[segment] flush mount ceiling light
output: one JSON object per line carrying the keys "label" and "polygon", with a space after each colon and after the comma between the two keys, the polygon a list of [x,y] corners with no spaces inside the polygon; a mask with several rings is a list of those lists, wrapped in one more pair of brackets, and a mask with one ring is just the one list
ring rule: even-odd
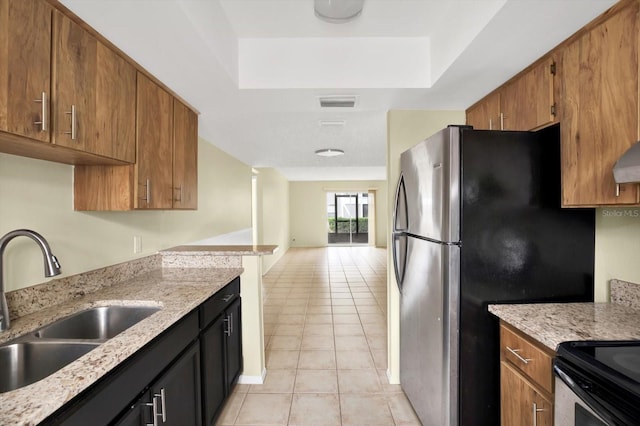
{"label": "flush mount ceiling light", "polygon": [[332,23],[343,23],[348,22],[358,17],[362,12],[364,0],[314,0],[314,5],[315,15],[320,19]]}
{"label": "flush mount ceiling light", "polygon": [[318,123],[320,127],[343,127],[347,124],[345,120],[319,120],[319,122]]}
{"label": "flush mount ceiling light", "polygon": [[319,103],[321,108],[355,108],[357,100],[357,95],[324,95],[322,96],[318,96]]}
{"label": "flush mount ceiling light", "polygon": [[328,157],[333,157],[337,156],[344,155],[344,151],[339,149],[322,149],[315,151],[315,154],[319,156]]}

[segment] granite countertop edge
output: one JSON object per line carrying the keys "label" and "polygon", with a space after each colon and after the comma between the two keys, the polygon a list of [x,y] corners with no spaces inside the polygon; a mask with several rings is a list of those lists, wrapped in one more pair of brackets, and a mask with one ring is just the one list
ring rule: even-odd
{"label": "granite countertop edge", "polygon": [[170,255],[174,254],[183,256],[186,255],[196,256],[200,255],[219,256],[251,256],[268,255],[276,253],[279,247],[276,245],[183,245],[167,249],[160,252],[163,255]]}
{"label": "granite countertop edge", "polygon": [[492,304],[488,306],[488,311],[502,320],[528,335],[553,351],[556,351],[559,344],[566,341],[603,340],[640,340],[640,310],[630,307],[612,303],[535,303],[533,304]]}
{"label": "granite countertop edge", "polygon": [[242,268],[160,268],[127,281],[100,290],[80,298],[15,319],[10,329],[0,333],[0,345],[65,316],[94,306],[117,305],[143,305],[160,306],[162,309],[107,341],[70,364],[45,378],[27,386],[8,392],[0,393],[0,424],[30,425],[39,423],[112,370],[194,309],[243,272]]}

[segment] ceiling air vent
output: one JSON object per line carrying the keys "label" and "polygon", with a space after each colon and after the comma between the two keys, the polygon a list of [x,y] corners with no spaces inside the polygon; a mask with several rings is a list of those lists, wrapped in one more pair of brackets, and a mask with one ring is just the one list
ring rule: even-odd
{"label": "ceiling air vent", "polygon": [[320,96],[319,99],[321,108],[354,108],[356,104],[357,98],[356,96]]}

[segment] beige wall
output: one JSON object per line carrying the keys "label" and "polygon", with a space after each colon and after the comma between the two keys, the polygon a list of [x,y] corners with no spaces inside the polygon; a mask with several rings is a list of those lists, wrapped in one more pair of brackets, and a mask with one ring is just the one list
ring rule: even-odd
{"label": "beige wall", "polygon": [[273,255],[263,257],[262,273],[266,274],[269,270],[288,250],[290,243],[289,233],[290,209],[289,199],[290,193],[288,180],[276,170],[271,168],[259,168],[257,173],[258,185],[258,216],[260,220],[258,224],[258,244],[279,245],[278,251]]}
{"label": "beige wall", "polygon": [[640,283],[640,208],[626,208],[622,209],[606,208],[596,209],[596,234],[595,257],[595,301],[600,302],[608,301],[609,292],[608,281],[613,278]]}
{"label": "beige wall", "polygon": [[300,182],[290,182],[290,235],[292,247],[321,247],[327,245],[327,232],[328,228],[326,198],[326,192],[344,191],[363,192],[371,190],[376,190],[375,216],[376,220],[376,238],[375,245],[379,247],[386,247],[387,221],[387,181],[336,181]]}
{"label": "beige wall", "polygon": [[[434,111],[400,110],[388,112],[387,180],[389,184],[388,205],[387,215],[391,224],[395,194],[395,187],[399,176],[400,164],[400,154],[422,140],[450,124],[465,124],[465,116],[464,111]],[[391,383],[399,383],[399,295],[393,269],[391,250],[388,250],[388,317],[388,372]],[[388,247],[391,247],[390,232],[386,232],[385,236],[388,240]]]}
{"label": "beige wall", "polygon": [[[48,240],[62,267],[64,275],[70,275],[148,255],[169,247],[251,227],[251,168],[228,155],[201,139],[199,143],[199,166],[198,211],[78,212],[73,211],[72,194],[73,166],[0,154],[0,234],[19,228],[29,228],[41,233]],[[6,290],[14,290],[45,281],[41,254],[36,245],[26,238],[17,238],[8,244],[4,258]],[[142,236],[142,254],[133,254],[133,236]]]}

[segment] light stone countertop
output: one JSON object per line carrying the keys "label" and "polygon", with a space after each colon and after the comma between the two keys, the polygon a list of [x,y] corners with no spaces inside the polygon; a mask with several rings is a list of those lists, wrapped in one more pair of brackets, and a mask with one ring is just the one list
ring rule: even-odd
{"label": "light stone countertop", "polygon": [[43,420],[156,337],[242,273],[241,268],[172,268],[155,270],[132,279],[97,291],[80,298],[21,317],[13,321],[11,329],[0,333],[0,343],[34,330],[57,319],[88,307],[110,305],[154,305],[163,307],[160,311],[141,321],[55,373],[35,383],[16,390],[0,394],[0,425],[34,425]]}
{"label": "light stone countertop", "polygon": [[497,304],[489,305],[489,312],[535,339],[555,352],[558,344],[565,341],[586,340],[640,340],[640,310],[614,303],[550,303],[548,304]]}
{"label": "light stone countertop", "polygon": [[184,245],[160,251],[163,256],[167,255],[176,254],[181,256],[198,255],[232,256],[244,256],[267,255],[274,254],[278,249],[278,245]]}

